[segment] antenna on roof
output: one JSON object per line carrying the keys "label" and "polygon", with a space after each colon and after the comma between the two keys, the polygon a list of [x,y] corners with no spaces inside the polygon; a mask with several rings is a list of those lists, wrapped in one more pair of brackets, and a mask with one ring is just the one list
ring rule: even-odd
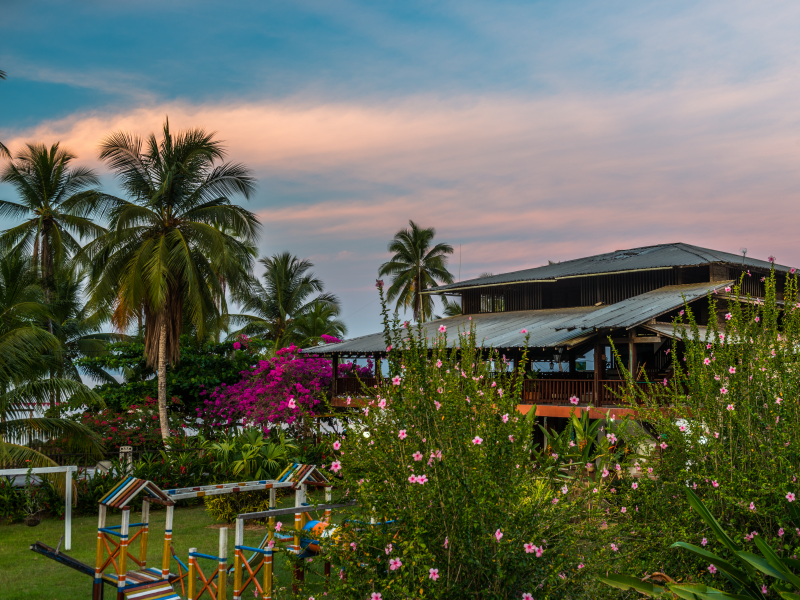
{"label": "antenna on roof", "polygon": [[741,246],[740,251],[742,254],[742,264],[744,267],[744,260],[746,256],[748,250],[746,247],[742,247]]}

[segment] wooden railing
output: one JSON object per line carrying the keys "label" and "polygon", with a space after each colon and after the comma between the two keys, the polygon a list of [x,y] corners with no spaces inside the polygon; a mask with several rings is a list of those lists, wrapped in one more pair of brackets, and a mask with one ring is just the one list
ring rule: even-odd
{"label": "wooden railing", "polygon": [[338,377],[335,382],[334,397],[348,396],[355,397],[365,396],[363,387],[372,388],[379,385],[381,380],[377,378],[362,378],[350,377],[344,378]]}

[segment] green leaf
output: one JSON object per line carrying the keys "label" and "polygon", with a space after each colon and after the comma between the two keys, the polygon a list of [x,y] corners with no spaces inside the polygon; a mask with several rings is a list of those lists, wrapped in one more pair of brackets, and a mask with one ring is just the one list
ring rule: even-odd
{"label": "green leaf", "polygon": [[623,575],[610,575],[607,577],[598,577],[597,579],[601,582],[612,587],[625,591],[632,589],[648,596],[656,598],[664,597],[665,589],[648,582],[644,582],[636,578]]}
{"label": "green leaf", "polygon": [[754,583],[752,582],[748,573],[736,568],[730,563],[724,560],[712,553],[696,546],[683,542],[676,542],[670,547],[674,548],[678,547],[686,549],[709,560],[713,564],[720,570],[726,573],[744,587],[752,590],[757,589]]}

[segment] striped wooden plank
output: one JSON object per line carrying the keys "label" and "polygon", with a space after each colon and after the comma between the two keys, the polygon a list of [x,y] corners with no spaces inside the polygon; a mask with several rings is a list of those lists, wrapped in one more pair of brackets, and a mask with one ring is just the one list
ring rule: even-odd
{"label": "striped wooden plank", "polygon": [[162,580],[157,582],[126,589],[124,595],[127,600],[181,600],[180,596],[176,594],[171,585],[167,582]]}

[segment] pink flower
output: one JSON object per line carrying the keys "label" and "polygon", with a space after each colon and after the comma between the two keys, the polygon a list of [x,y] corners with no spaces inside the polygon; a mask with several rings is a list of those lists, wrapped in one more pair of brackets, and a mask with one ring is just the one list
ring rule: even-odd
{"label": "pink flower", "polygon": [[379,402],[378,404],[379,408],[383,409],[385,408],[387,403],[385,398],[382,398]]}
{"label": "pink flower", "polygon": [[704,537],[703,536],[701,543],[701,544],[704,548],[707,544],[708,543],[706,538]]}
{"label": "pink flower", "polygon": [[416,482],[419,484],[423,484],[427,482],[428,480],[427,476],[423,474],[424,475],[417,476]]}
{"label": "pink flower", "polygon": [[679,428],[680,432],[684,432],[686,431],[686,427],[683,425],[682,424]]}
{"label": "pink flower", "polygon": [[416,483],[417,483],[417,479],[416,475],[413,474],[408,477],[408,482],[413,484]]}
{"label": "pink flower", "polygon": [[392,345],[388,345],[390,346],[387,346],[386,350],[387,352],[391,352],[392,348]]}
{"label": "pink flower", "polygon": [[787,501],[792,502],[794,502],[796,497],[794,493],[789,492],[789,493],[786,494],[786,497]]}
{"label": "pink flower", "polygon": [[399,558],[397,559],[390,559],[389,563],[390,567],[390,570],[396,570],[401,568],[402,564],[401,560]]}
{"label": "pink flower", "polygon": [[778,536],[781,537],[785,534],[783,533],[785,533],[783,528],[779,528],[778,532]]}
{"label": "pink flower", "polygon": [[441,325],[438,329],[439,332],[441,333],[445,333],[447,328],[445,325]]}
{"label": "pink flower", "polygon": [[726,287],[725,288],[725,292],[730,292],[731,290],[732,289],[728,286]]}
{"label": "pink flower", "polygon": [[732,404],[730,404],[726,407],[728,411],[733,411],[734,409],[734,405]]}
{"label": "pink flower", "polygon": [[612,551],[616,552],[618,551],[618,547],[615,543],[611,543],[610,546],[610,547],[612,550]]}
{"label": "pink flower", "polygon": [[576,405],[579,403],[579,399],[577,397],[573,396],[570,399],[570,403],[574,405]]}
{"label": "pink flower", "polygon": [[407,436],[406,430],[404,429],[402,430],[400,430],[398,436],[401,440],[406,438]]}
{"label": "pink flower", "polygon": [[768,258],[768,262],[773,263],[777,260],[776,259],[774,256],[769,256]]}
{"label": "pink flower", "polygon": [[711,563],[708,567],[708,570],[712,575],[717,573],[717,568],[712,564]]}
{"label": "pink flower", "polygon": [[754,511],[756,508],[753,502],[751,502],[749,508],[752,511]]}
{"label": "pink flower", "polygon": [[710,364],[711,362],[710,358],[706,357],[703,362],[706,366]]}
{"label": "pink flower", "polygon": [[507,423],[509,419],[509,415],[508,414],[504,414],[502,417],[502,421],[505,423]]}
{"label": "pink flower", "polygon": [[392,381],[393,385],[398,386],[400,385],[401,381],[401,380],[400,376],[396,376],[392,378]]}
{"label": "pink flower", "polygon": [[233,344],[233,348],[237,350],[241,348],[241,344],[238,342],[234,342]]}
{"label": "pink flower", "polygon": [[282,526],[282,522],[278,521],[275,526],[275,530],[276,532],[281,530]]}
{"label": "pink flower", "polygon": [[447,537],[446,536],[444,544],[444,548],[447,549],[448,547],[449,542],[449,538]]}
{"label": "pink flower", "polygon": [[333,448],[334,450],[338,450],[341,448],[341,444],[339,440],[338,440],[333,443]]}
{"label": "pink flower", "polygon": [[626,507],[623,507],[622,506],[621,511],[623,514],[627,512],[627,511]]}
{"label": "pink flower", "polygon": [[632,489],[636,490],[637,488],[638,490],[638,484],[639,483],[636,482],[632,483]]}
{"label": "pink flower", "polygon": [[478,436],[476,436],[472,441],[472,442],[474,445],[478,445],[482,444],[483,439]]}
{"label": "pink flower", "polygon": [[528,333],[527,329],[524,329],[524,328],[519,332],[522,334],[526,334]]}
{"label": "pink flower", "polygon": [[439,570],[434,568],[430,568],[429,571],[429,578],[435,581],[439,578]]}
{"label": "pink flower", "polygon": [[610,474],[608,470],[604,467],[603,471],[602,472],[602,477],[605,478]]}
{"label": "pink flower", "polygon": [[498,542],[501,540],[504,534],[503,533],[500,529],[497,529],[494,535],[494,536]]}
{"label": "pink flower", "polygon": [[732,319],[732,315],[731,313],[727,313],[725,316],[726,321],[727,320],[731,320]]}
{"label": "pink flower", "polygon": [[524,545],[524,549],[526,553],[533,553],[535,552],[537,548],[534,544],[530,543],[525,543]]}
{"label": "pink flower", "polygon": [[780,405],[782,401],[782,399],[780,398],[776,398],[776,404]]}
{"label": "pink flower", "polygon": [[724,387],[723,386],[720,390],[720,393],[723,394],[723,395],[728,393],[728,390]]}
{"label": "pink flower", "polygon": [[662,450],[667,448],[667,446],[666,442],[663,442],[659,445]]}
{"label": "pink flower", "polygon": [[393,546],[391,543],[386,546],[385,551],[386,555],[388,555],[392,552],[393,548]]}
{"label": "pink flower", "polygon": [[338,461],[334,461],[331,465],[330,469],[335,472],[338,472],[341,468],[341,463]]}
{"label": "pink flower", "polygon": [[735,374],[736,372],[736,368],[734,367],[730,367],[729,369],[729,373],[731,374]]}
{"label": "pink flower", "polygon": [[296,407],[296,404],[294,399],[292,398],[290,398],[287,404],[288,408],[293,409],[297,408]]}
{"label": "pink flower", "polygon": [[509,435],[508,437],[509,441],[513,443],[514,441],[514,437],[513,435]]}
{"label": "pink flower", "polygon": [[719,483],[715,480],[712,481],[712,485],[714,488],[718,488],[719,487]]}
{"label": "pink flower", "polygon": [[534,600],[534,597],[529,593],[523,593],[522,596],[522,600]]}
{"label": "pink flower", "polygon": [[414,460],[418,462],[422,460],[423,456],[421,452],[417,451],[411,456],[415,459]]}
{"label": "pink flower", "polygon": [[[373,592],[370,597],[370,600],[382,600],[382,594],[379,592]],[[343,572],[339,574],[343,576]]]}

